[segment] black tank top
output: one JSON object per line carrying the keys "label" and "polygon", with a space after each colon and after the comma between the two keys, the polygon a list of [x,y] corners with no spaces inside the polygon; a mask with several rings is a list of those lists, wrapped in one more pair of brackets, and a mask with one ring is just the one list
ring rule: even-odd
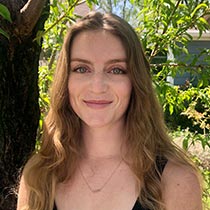
{"label": "black tank top", "polygon": [[[156,162],[158,169],[159,173],[162,174],[163,171],[167,162],[167,159],[162,157],[162,158],[158,157],[156,160]],[[132,209],[133,210],[150,210],[148,209],[143,208],[138,199],[137,200],[134,205]],[[54,204],[54,206],[53,210],[57,210],[56,204]]]}

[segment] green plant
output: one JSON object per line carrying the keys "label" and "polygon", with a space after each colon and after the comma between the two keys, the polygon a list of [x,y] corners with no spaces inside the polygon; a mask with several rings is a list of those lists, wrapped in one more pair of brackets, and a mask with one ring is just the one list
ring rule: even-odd
{"label": "green plant", "polygon": [[[193,120],[193,124],[195,125],[199,125],[199,127],[203,130],[203,134],[207,136],[209,135],[210,129],[210,105],[209,107],[210,101],[210,87],[207,87],[203,89],[197,89],[197,93],[194,95],[193,99],[194,99],[189,105],[186,110],[182,112],[182,114]],[[210,144],[207,145],[210,147]]]}
{"label": "green plant", "polygon": [[[0,16],[2,16],[2,18],[6,20],[11,23],[12,23],[12,21],[10,13],[7,7],[0,3]],[[1,34],[7,38],[9,39],[9,35],[6,31],[1,28],[0,29],[0,34]]]}

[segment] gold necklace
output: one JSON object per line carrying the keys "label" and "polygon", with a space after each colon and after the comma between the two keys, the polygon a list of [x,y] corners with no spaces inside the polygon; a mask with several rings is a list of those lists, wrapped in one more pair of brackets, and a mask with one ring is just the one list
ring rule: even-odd
{"label": "gold necklace", "polygon": [[112,172],[108,177],[101,187],[96,189],[93,189],[90,184],[89,184],[82,171],[80,165],[79,166],[79,170],[82,177],[85,183],[89,189],[92,193],[98,193],[102,191],[105,186],[106,186],[113,176],[117,170],[120,166],[123,160],[121,158],[121,160],[113,170]]}

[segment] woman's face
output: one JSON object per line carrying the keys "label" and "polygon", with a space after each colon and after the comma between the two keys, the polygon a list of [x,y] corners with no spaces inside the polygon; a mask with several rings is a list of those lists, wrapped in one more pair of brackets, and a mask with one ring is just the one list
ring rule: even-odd
{"label": "woman's face", "polygon": [[91,127],[101,127],[113,125],[120,122],[120,123],[124,122],[124,117],[129,103],[132,86],[128,74],[127,59],[125,50],[119,38],[106,31],[101,30],[99,31],[94,31],[82,32],[75,37],[72,46],[71,51],[70,66],[71,70],[69,78],[68,87],[70,98],[70,104],[75,112],[85,124]]}

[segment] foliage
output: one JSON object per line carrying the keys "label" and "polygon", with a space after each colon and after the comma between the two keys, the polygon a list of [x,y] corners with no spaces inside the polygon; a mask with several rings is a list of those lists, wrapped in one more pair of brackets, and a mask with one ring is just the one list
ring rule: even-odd
{"label": "foliage", "polygon": [[[0,3],[0,16],[4,19],[11,23],[12,21],[10,13],[7,7]],[[0,29],[0,34],[1,34],[7,38],[9,39],[9,35],[6,31],[1,28]]]}
{"label": "foliage", "polygon": [[197,130],[205,135],[209,134],[210,128],[210,86],[200,88],[198,87],[194,87],[189,83],[184,87],[187,89],[183,89],[183,87],[176,86],[172,86],[166,82],[161,80],[155,82],[156,89],[158,93],[159,98],[165,112],[166,120],[172,128],[176,128],[178,126],[182,126],[182,128],[186,128],[186,127],[190,126],[192,131],[196,131]]}
{"label": "foliage", "polygon": [[[180,48],[177,43],[182,43],[185,47],[188,42],[192,40],[192,36],[189,34],[188,29],[195,28],[199,30],[201,36],[203,32],[209,29],[209,25],[204,18],[205,15],[209,13],[208,2],[199,4],[198,1],[188,0],[186,5],[180,0],[176,1],[170,0],[143,0],[143,7],[138,16],[142,20],[139,21],[138,30],[142,34],[141,36],[145,49],[150,49],[147,52],[150,61],[155,57],[158,53],[164,51],[168,51],[169,47],[173,50],[173,53],[180,53]],[[185,50],[185,48],[181,50]]]}
{"label": "foliage", "polygon": [[105,12],[115,13],[116,14],[127,20],[129,22],[134,26],[138,25],[136,23],[135,25],[136,17],[134,14],[137,14],[139,11],[139,7],[136,7],[131,1],[125,0],[101,0],[100,2],[99,0],[99,4],[97,7],[98,10],[101,10]]}
{"label": "foliage", "polygon": [[[199,125],[199,127],[203,130],[203,134],[206,135],[207,135],[207,131],[209,134],[210,128],[210,105],[209,107],[210,101],[210,88],[208,85],[208,87],[201,89],[196,88],[192,88],[184,92],[193,92],[192,95],[191,103],[189,104],[187,108],[182,114],[186,115],[189,118],[193,119],[194,126],[195,125]],[[210,148],[210,146],[207,141],[206,143]],[[199,109],[200,111],[197,110]]]}
{"label": "foliage", "polygon": [[7,7],[0,3],[0,14],[2,17],[10,22],[12,22],[11,18],[10,13]]}
{"label": "foliage", "polygon": [[[209,61],[209,49],[205,49],[198,54],[193,56],[188,53],[188,45],[193,39],[188,29],[197,29],[199,32],[199,37],[201,37],[203,33],[210,29],[210,26],[204,17],[210,12],[209,5],[209,1],[202,1],[202,2],[190,0],[186,1],[160,0],[145,0],[143,1],[138,1],[136,5],[141,5],[142,8],[138,15],[139,23],[136,29],[141,39],[152,67],[153,79],[159,98],[167,117],[181,114],[187,116],[185,119],[187,122],[187,118],[191,119],[191,127],[198,125],[204,134],[209,133],[209,106],[210,102],[209,89],[210,62]],[[194,81],[188,81],[182,86],[172,86],[167,81],[168,76],[174,77],[178,74],[181,74],[187,71],[195,75],[194,77]],[[159,60],[160,55],[166,58],[165,60]],[[173,55],[170,60],[169,54]],[[201,58],[203,59],[202,64],[201,63]],[[181,116],[183,120],[185,117]]]}

